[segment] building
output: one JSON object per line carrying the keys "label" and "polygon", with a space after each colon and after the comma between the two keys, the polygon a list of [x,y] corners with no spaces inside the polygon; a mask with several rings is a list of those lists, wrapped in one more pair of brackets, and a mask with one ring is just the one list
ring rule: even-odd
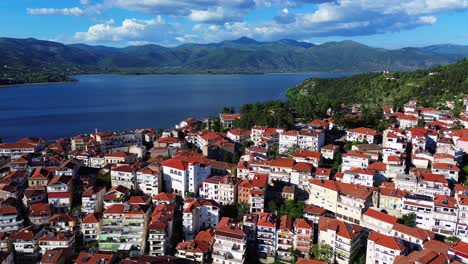
{"label": "building", "polygon": [[276,253],[278,258],[285,261],[290,261],[293,259],[293,255],[290,253],[293,248],[294,237],[293,228],[293,220],[289,215],[285,215],[280,217],[279,225],[276,231],[276,242],[275,240],[276,248]]}
{"label": "building", "polygon": [[133,250],[138,251],[134,254],[142,253],[141,254],[145,253],[147,231],[150,215],[150,209],[148,205],[133,205],[126,203],[122,204],[113,204],[103,212],[102,225],[102,229],[99,238],[99,249],[107,251]]}
{"label": "building", "polygon": [[277,220],[275,215],[270,213],[260,213],[257,224],[257,253],[260,258],[272,257],[276,257],[276,240]]}
{"label": "building", "polygon": [[136,172],[136,176],[137,188],[142,191],[146,194],[153,196],[157,195],[161,190],[162,173],[160,171],[158,167],[152,166],[148,166],[146,167],[141,169]]}
{"label": "building", "polygon": [[213,252],[212,256],[213,260],[213,263],[222,264],[239,264],[244,263],[245,259],[246,250],[247,246],[246,235],[242,229],[241,225],[231,218],[223,217],[220,221],[216,229],[215,236],[215,242],[213,248]]}
{"label": "building", "polygon": [[233,126],[233,122],[236,120],[240,119],[243,116],[239,113],[235,113],[231,114],[220,114],[220,121],[223,128],[227,129],[231,129]]}
{"label": "building", "polygon": [[366,263],[374,263],[378,264],[389,263],[394,263],[396,257],[405,254],[406,252],[404,245],[398,239],[394,237],[381,234],[377,232],[372,231],[369,236],[367,242]]}
{"label": "building", "polygon": [[455,182],[458,182],[459,172],[460,174],[460,169],[455,165],[447,163],[436,163],[432,164],[432,173],[441,174],[445,176],[448,180],[451,180]]}
{"label": "building", "polygon": [[47,186],[47,191],[48,201],[51,206],[52,211],[55,213],[65,213],[69,212],[71,204],[72,194],[73,191],[72,178],[68,176],[54,176],[50,181]]}
{"label": "building", "polygon": [[114,264],[117,262],[117,258],[114,254],[110,253],[95,252],[91,252],[81,251],[76,260],[75,264]]}
{"label": "building", "polygon": [[294,232],[293,247],[298,251],[299,251],[302,256],[308,256],[313,240],[313,224],[309,223],[310,222],[305,219],[301,218],[297,218],[294,222]]}
{"label": "building", "polygon": [[44,234],[44,229],[40,226],[31,226],[33,225],[20,229],[13,238],[13,245],[16,256],[16,260],[20,263],[31,263],[37,261],[39,256],[39,240]]}
{"label": "building", "polygon": [[255,174],[253,178],[250,183],[252,187],[250,191],[250,200],[249,198],[250,212],[253,213],[260,213],[264,211],[265,205],[265,198],[267,190],[268,184],[268,175],[262,174]]}
{"label": "building", "polygon": [[221,177],[222,176],[213,176],[204,180],[203,185],[200,189],[200,197],[204,199],[210,199],[215,201],[222,205],[232,204],[237,202],[239,180],[238,182],[238,178],[228,175]]}
{"label": "building", "polygon": [[101,212],[103,211],[104,201],[104,196],[106,192],[106,190],[104,186],[90,186],[83,192],[82,196],[82,200],[81,211],[84,212],[88,213],[97,212]]}
{"label": "building", "polygon": [[151,218],[151,222],[148,228],[149,230],[148,240],[149,244],[149,255],[154,256],[161,256],[169,254],[169,250],[172,246],[173,225],[174,215],[174,204],[166,204],[162,203],[157,205],[154,211]]}
{"label": "building", "polygon": [[75,230],[76,222],[74,218],[68,214],[54,214],[49,220],[49,225],[48,230],[52,231],[53,232],[66,232]]}
{"label": "building", "polygon": [[320,149],[323,158],[326,159],[332,160],[336,157],[335,156],[339,151],[339,146],[337,145],[330,144],[321,148],[321,151]]}
{"label": "building", "polygon": [[104,197],[104,209],[108,209],[111,205],[116,204],[120,204],[127,200],[127,199],[130,195],[129,189],[127,187],[120,185],[116,185],[118,186],[114,186],[109,190],[107,191]]}
{"label": "building", "polygon": [[342,182],[347,183],[356,184],[373,187],[374,185],[374,178],[376,177],[374,171],[370,170],[367,170],[359,168],[352,168],[351,170],[345,171],[343,177]]}
{"label": "building", "polygon": [[23,225],[23,220],[19,212],[18,212],[16,207],[9,205],[1,205],[0,208],[0,232],[15,231],[19,230]]}
{"label": "building", "polygon": [[41,237],[39,240],[39,244],[40,252],[44,255],[46,251],[56,249],[71,249],[74,247],[75,243],[75,237],[73,233],[74,232],[59,232],[57,233],[53,232],[49,232]]}
{"label": "building", "polygon": [[221,207],[218,203],[212,200],[207,200],[188,198],[184,201],[183,214],[183,230],[186,240],[190,240],[193,239],[200,229],[211,228],[215,228],[218,224]]}
{"label": "building", "polygon": [[48,224],[48,221],[51,216],[51,212],[50,205],[47,203],[34,203],[29,206],[28,216],[32,224],[37,225],[44,225]]}
{"label": "building", "polygon": [[137,168],[132,166],[126,165],[123,165],[119,166],[115,166],[111,168],[111,182],[112,186],[116,186],[120,185],[124,186],[129,189],[136,189],[136,176]]}
{"label": "building", "polygon": [[16,159],[28,154],[33,154],[39,151],[45,146],[41,143],[36,144],[28,142],[23,142],[19,141],[21,142],[11,143],[4,143],[0,144],[0,156],[4,156],[9,157],[12,159]]}
{"label": "building", "polygon": [[342,155],[341,173],[349,170],[353,168],[357,168],[366,169],[369,165],[371,159],[372,158],[368,155],[353,151],[350,151]]}
{"label": "building", "polygon": [[84,243],[88,243],[92,241],[98,241],[102,228],[102,213],[90,212],[88,212],[85,217],[81,222],[81,231],[83,235],[83,241]]}
{"label": "building", "polygon": [[210,161],[202,156],[197,155],[189,156],[180,155],[163,162],[163,168],[164,180],[166,184],[166,191],[175,193],[182,196],[184,198],[187,193],[192,193],[198,196],[199,189],[205,179],[211,176],[211,168]]}
{"label": "building", "polygon": [[351,129],[346,131],[346,139],[347,141],[358,142],[366,142],[370,144],[374,144],[378,141],[376,141],[376,136],[378,135],[377,131],[374,130],[369,128],[360,127],[360,128]]}
{"label": "building", "polygon": [[239,143],[241,143],[250,139],[251,132],[250,130],[236,129],[232,129],[227,132],[227,138],[228,138],[234,142]]}
{"label": "building", "polygon": [[106,164],[125,164],[129,165],[132,164],[137,161],[138,155],[136,154],[126,152],[122,151],[118,151],[120,152],[116,152],[109,154],[104,155],[104,159]]}
{"label": "building", "polygon": [[73,252],[74,251],[70,248],[62,248],[58,249],[51,249],[46,251],[43,255],[40,262],[42,264],[63,264],[67,263]]}
{"label": "building", "polygon": [[398,219],[397,217],[381,212],[371,208],[370,208],[362,215],[361,226],[363,227],[377,232],[381,234],[391,234],[392,231],[395,224],[397,223]]}
{"label": "building", "polygon": [[176,248],[176,252],[175,256],[182,259],[186,259],[192,261],[196,263],[207,263],[210,249],[209,244],[203,241],[191,240],[187,240],[189,241],[184,241],[179,243]]}
{"label": "building", "polygon": [[332,246],[333,251],[333,255],[332,259],[337,263],[341,264],[353,262],[357,256],[362,245],[362,228],[356,225],[347,223],[336,219],[321,217],[319,221],[319,229],[318,242],[322,244],[327,244]]}
{"label": "building", "polygon": [[297,163],[302,162],[309,163],[315,167],[319,167],[320,163],[320,160],[322,156],[321,152],[304,150],[300,149],[298,149],[294,152],[293,157],[293,158]]}
{"label": "building", "polygon": [[408,194],[403,197],[402,215],[414,213],[416,216],[415,222],[416,226],[424,229],[431,230],[434,222],[433,221],[434,201],[432,197],[422,195],[414,194]]}
{"label": "building", "polygon": [[291,183],[295,185],[300,189],[305,191],[308,187],[308,182],[312,177],[313,165],[309,163],[301,162],[299,162],[294,165],[290,174],[290,183]]}
{"label": "building", "polygon": [[447,180],[444,176],[440,174],[436,174],[432,173],[423,172],[412,175],[402,174],[398,175],[395,180],[395,187],[401,190],[407,191],[412,193],[424,195],[428,196],[433,197],[437,194],[442,195],[450,195],[451,191]]}
{"label": "building", "polygon": [[456,201],[454,197],[443,195],[435,195],[434,200],[434,205],[433,216],[432,216],[434,223],[433,223],[431,231],[446,236],[451,236],[455,235],[458,221],[459,217],[459,209]]}
{"label": "building", "polygon": [[292,150],[296,148],[304,150],[316,151],[320,151],[320,148],[324,145],[325,141],[325,132],[321,131],[303,130],[299,131],[292,130],[290,131],[285,131],[279,134],[279,154],[285,155]]}

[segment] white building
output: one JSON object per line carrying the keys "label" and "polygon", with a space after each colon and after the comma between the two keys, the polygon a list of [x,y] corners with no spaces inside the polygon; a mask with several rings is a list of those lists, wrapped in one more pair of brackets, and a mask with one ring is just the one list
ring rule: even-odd
{"label": "white building", "polygon": [[219,204],[212,200],[205,200],[188,198],[184,201],[183,214],[183,230],[186,240],[190,240],[194,238],[201,228],[214,228],[217,226],[219,219],[221,207]]}
{"label": "white building", "polygon": [[384,235],[377,232],[371,232],[367,242],[366,263],[374,263],[379,264],[390,263],[394,263],[395,257],[405,254],[405,248],[402,243],[400,243],[396,237]]}
{"label": "white building", "polygon": [[372,158],[368,155],[353,151],[350,151],[342,155],[342,159],[341,172],[344,172],[349,170],[353,168],[357,168],[366,169],[369,165],[371,159]]}
{"label": "white building", "polygon": [[83,192],[82,197],[82,202],[81,211],[84,212],[88,213],[97,212],[102,212],[104,203],[104,196],[106,192],[105,187],[103,186],[90,186]]}
{"label": "white building", "polygon": [[215,242],[213,248],[213,252],[212,256],[213,260],[213,263],[220,264],[239,264],[244,263],[245,259],[246,249],[247,246],[246,235],[242,229],[241,225],[230,218],[223,217],[220,221],[217,227],[215,235]]}
{"label": "white building", "polygon": [[372,187],[374,183],[374,171],[368,170],[364,170],[360,168],[354,168],[344,172],[343,179],[341,180],[345,183],[357,184]]}
{"label": "white building", "polygon": [[39,246],[41,254],[43,254],[48,250],[64,248],[68,248],[71,249],[75,244],[75,237],[73,233],[74,232],[60,232],[56,233],[54,232],[50,232],[50,233],[43,235],[39,240]]}
{"label": "white building", "polygon": [[257,254],[262,258],[267,257],[265,256],[272,257],[276,257],[276,240],[277,220],[275,215],[271,213],[260,213],[257,224]]}
{"label": "white building", "polygon": [[351,129],[346,131],[346,140],[348,141],[359,142],[363,142],[367,141],[370,144],[375,144],[376,142],[376,136],[378,135],[377,131],[374,130],[369,128],[360,127],[360,128]]}
{"label": "white building", "polygon": [[136,177],[137,187],[146,194],[153,196],[157,195],[161,190],[161,186],[162,176],[160,171],[159,168],[152,166],[148,166],[146,167],[141,169],[136,172]]}
{"label": "white building", "polygon": [[166,184],[166,192],[173,192],[184,197],[188,193],[193,193],[198,196],[199,189],[205,179],[211,176],[211,166],[209,160],[201,156],[179,156],[166,160],[163,164],[163,168],[164,180]]}
{"label": "white building", "polygon": [[137,168],[131,166],[125,165],[121,165],[123,166],[115,166],[111,168],[111,182],[112,186],[116,186],[120,185],[124,186],[129,189],[135,189],[136,179],[136,174]]}
{"label": "white building", "polygon": [[417,216],[415,222],[416,226],[424,229],[431,230],[432,226],[434,222],[433,218],[434,204],[433,198],[429,196],[420,195],[416,194],[409,194],[404,197],[403,200],[402,214],[404,215],[413,213]]}
{"label": "white building", "polygon": [[45,231],[43,227],[37,226],[31,226],[33,225],[20,229],[13,239],[13,244],[14,250],[18,258],[17,261],[20,262],[25,263],[33,261],[37,259],[39,252],[39,240],[43,235]]}
{"label": "white building", "polygon": [[89,212],[85,217],[81,223],[81,231],[83,235],[83,242],[88,243],[92,241],[98,241],[99,239],[99,234],[101,233],[102,223],[102,213]]}
{"label": "white building", "polygon": [[434,200],[434,207],[433,214],[432,218],[434,222],[431,231],[432,231],[445,236],[451,236],[455,235],[458,221],[459,211],[458,206],[456,201],[454,197],[443,195],[435,195]]}
{"label": "white building", "polygon": [[361,235],[362,228],[353,224],[349,224],[339,220],[323,217],[321,217],[319,221],[319,231],[318,240],[319,244],[327,244],[332,246],[333,252],[333,259],[340,264],[345,264],[352,263],[357,256],[362,245]]}

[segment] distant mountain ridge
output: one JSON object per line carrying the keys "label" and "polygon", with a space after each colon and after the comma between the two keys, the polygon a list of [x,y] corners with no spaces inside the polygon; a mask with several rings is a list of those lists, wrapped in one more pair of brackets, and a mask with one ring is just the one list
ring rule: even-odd
{"label": "distant mountain ridge", "polygon": [[352,41],[329,42],[320,45],[288,39],[269,42],[261,42],[245,37],[239,39],[207,44],[185,44],[175,47],[165,47],[153,44],[120,48],[79,44],[66,45],[56,42],[31,39],[0,38],[0,64],[12,68],[45,69],[52,67],[76,67],[88,69],[93,72],[139,71],[144,72],[150,70],[158,72],[211,72],[215,73],[242,72],[360,72],[390,70],[408,71],[438,65],[451,63],[468,55],[468,46],[454,45],[439,45],[421,48],[407,48],[392,50],[371,47]]}

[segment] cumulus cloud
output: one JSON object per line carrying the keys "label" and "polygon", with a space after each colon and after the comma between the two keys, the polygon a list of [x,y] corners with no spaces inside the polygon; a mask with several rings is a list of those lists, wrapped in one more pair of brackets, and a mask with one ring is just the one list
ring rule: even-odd
{"label": "cumulus cloud", "polygon": [[221,7],[217,7],[215,8],[210,8],[206,10],[192,10],[190,15],[188,16],[190,20],[197,22],[210,23],[223,23],[227,21],[242,21],[243,15],[237,12],[230,11],[225,8]]}
{"label": "cumulus cloud", "polygon": [[295,15],[290,12],[289,11],[286,7],[282,11],[275,15],[273,19],[278,23],[283,24],[288,24],[292,23],[296,21]]}
{"label": "cumulus cloud", "polygon": [[[141,43],[166,41],[171,43],[194,42],[207,43],[246,36],[260,40],[273,40],[283,38],[308,39],[325,36],[336,36],[347,37],[396,32],[437,23],[437,15],[444,12],[462,11],[468,9],[468,0],[395,0],[390,3],[385,0],[177,0],[143,0],[139,1],[127,0],[95,0],[85,9],[97,12],[117,8],[150,14],[160,19],[143,20],[129,19],[124,20],[121,25],[101,22],[91,27],[85,32],[77,32],[74,39],[85,42],[112,42]],[[279,10],[270,20],[257,20],[253,22],[248,22],[244,19],[246,14],[255,9],[261,9],[267,7],[273,7]],[[192,26],[184,26],[164,22],[160,16],[169,15],[195,22]],[[298,7],[315,4],[314,11],[307,12]],[[43,13],[52,13],[55,11],[43,11]]]}
{"label": "cumulus cloud", "polygon": [[97,44],[102,43],[112,43],[120,45],[141,45],[151,43],[155,43],[174,44],[171,42],[181,35],[177,24],[168,24],[159,16],[149,20],[127,19],[122,21],[121,25],[116,25],[111,21],[94,25],[88,28],[87,32],[76,32],[72,41],[91,43]]}
{"label": "cumulus cloud", "polygon": [[77,7],[73,7],[71,8],[60,8],[62,9],[56,8],[27,8],[26,10],[28,14],[35,15],[59,15],[76,16],[80,16],[84,14],[84,12],[81,8]]}

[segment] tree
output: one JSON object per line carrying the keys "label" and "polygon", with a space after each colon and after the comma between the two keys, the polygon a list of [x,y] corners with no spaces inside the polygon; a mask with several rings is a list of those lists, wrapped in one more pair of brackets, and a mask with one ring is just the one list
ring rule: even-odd
{"label": "tree", "polygon": [[243,220],[243,216],[248,213],[250,209],[250,205],[245,203],[240,203],[238,204],[237,205],[237,219],[238,221],[242,221]]}
{"label": "tree", "polygon": [[401,224],[411,227],[413,227],[415,226],[416,214],[414,213],[409,213],[411,214],[406,214],[402,216],[399,220]]}
{"label": "tree", "polygon": [[455,236],[449,236],[451,237],[447,237],[445,238],[445,242],[454,243],[455,243],[461,240],[457,237]]}
{"label": "tree", "polygon": [[231,114],[235,113],[235,111],[234,107],[223,107],[222,114]]}
{"label": "tree", "polygon": [[332,172],[333,176],[336,172],[338,172],[342,163],[342,155],[341,153],[337,153],[334,159],[332,166]]}
{"label": "tree", "polygon": [[185,197],[188,198],[195,198],[195,193],[191,192],[186,192]]}
{"label": "tree", "polygon": [[296,151],[299,147],[297,144],[295,144],[289,148],[287,152],[289,154],[287,155],[293,156],[294,156],[294,155]]}
{"label": "tree", "polygon": [[314,244],[311,248],[311,249],[310,253],[313,259],[326,262],[332,262],[333,252],[333,250],[331,246],[327,244]]}

